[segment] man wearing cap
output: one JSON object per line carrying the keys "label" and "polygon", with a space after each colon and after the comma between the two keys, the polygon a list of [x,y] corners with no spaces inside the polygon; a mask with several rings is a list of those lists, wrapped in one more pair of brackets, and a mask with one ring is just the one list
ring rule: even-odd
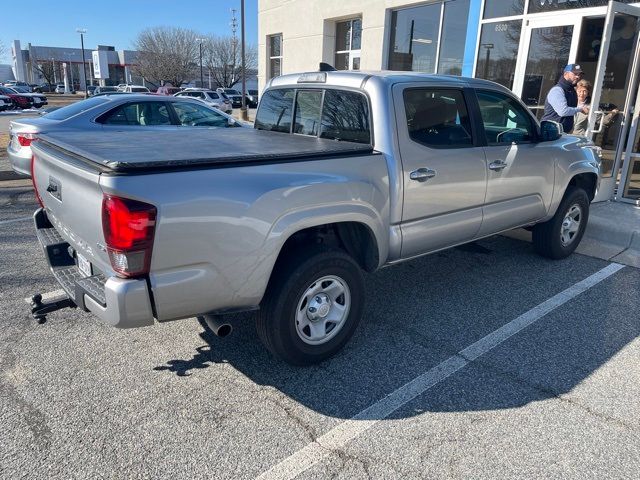
{"label": "man wearing cap", "polygon": [[574,123],[574,116],[578,111],[588,115],[589,109],[583,104],[578,106],[578,100],[575,86],[582,77],[583,73],[580,65],[576,64],[569,64],[564,68],[562,76],[556,85],[552,87],[547,96],[545,103],[544,114],[541,120],[551,120],[562,124],[564,131],[568,133],[572,131]]}

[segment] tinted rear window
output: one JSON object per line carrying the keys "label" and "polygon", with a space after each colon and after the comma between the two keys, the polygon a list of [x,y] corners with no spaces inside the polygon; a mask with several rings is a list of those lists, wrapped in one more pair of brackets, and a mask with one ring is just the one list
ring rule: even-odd
{"label": "tinted rear window", "polygon": [[80,101],[46,114],[46,118],[56,120],[64,120],[71,117],[105,103],[109,101],[109,99],[105,97],[95,97],[90,99]]}
{"label": "tinted rear window", "polygon": [[275,89],[266,92],[261,100],[260,105],[255,122],[255,128],[263,130],[268,130],[280,132],[289,133],[291,128],[293,104],[295,93],[294,89]]}

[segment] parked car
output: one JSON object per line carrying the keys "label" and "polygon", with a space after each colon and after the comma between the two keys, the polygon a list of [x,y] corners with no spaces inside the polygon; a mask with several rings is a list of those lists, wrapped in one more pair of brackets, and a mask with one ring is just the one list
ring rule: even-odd
{"label": "parked car", "polygon": [[232,103],[233,108],[237,108],[241,107],[242,103],[242,97],[241,93],[234,89],[230,88],[217,88],[217,92],[224,94]]}
{"label": "parked car", "polygon": [[312,72],[271,78],[261,97],[254,129],[169,130],[158,136],[142,129],[112,132],[52,132],[33,144],[34,189],[42,206],[34,215],[36,231],[54,276],[67,294],[59,303],[35,301],[31,313],[41,321],[49,310],[74,305],[117,327],[139,327],[199,315],[215,333],[231,331],[221,314],[255,309],[258,335],[271,352],[290,363],[306,365],[319,362],[340,351],[354,332],[364,312],[365,287],[361,271],[369,272],[524,225],[533,229],[533,248],[544,257],[559,259],[572,254],[583,236],[599,178],[597,147],[583,138],[563,134],[557,122],[538,122],[523,103],[505,87],[485,80],[404,72]]}
{"label": "parked car", "polygon": [[55,91],[56,85],[47,83],[43,83],[39,85],[38,85],[33,88],[33,91],[39,93],[55,93]]}
{"label": "parked car", "polygon": [[42,94],[29,92],[26,87],[14,87],[11,89],[17,92],[17,93],[30,96],[33,100],[33,108],[40,108],[43,106],[48,104],[48,100],[46,96]]}
{"label": "parked car", "polygon": [[127,85],[120,89],[119,87],[119,91],[121,91],[125,93],[150,93],[150,91],[147,87],[143,86],[135,85]]}
{"label": "parked car", "polygon": [[193,99],[144,95],[121,92],[97,95],[88,99],[63,107],[37,118],[22,118],[10,122],[9,131],[10,138],[7,153],[14,171],[23,175],[30,175],[31,144],[40,134],[63,130],[83,131],[88,130],[94,134],[114,130],[133,129],[174,130],[179,129],[184,132],[184,127],[249,127],[250,125]]}
{"label": "parked car", "polygon": [[55,93],[60,94],[66,93],[65,92],[65,85],[63,84],[57,84],[55,88]]}
{"label": "parked car", "polygon": [[86,87],[87,95],[92,97],[98,87],[93,85],[90,85]]}
{"label": "parked car", "polygon": [[246,100],[248,107],[252,108],[256,108],[258,105],[258,101],[259,99],[258,94],[258,90],[256,90],[250,89],[252,90],[247,90]]}
{"label": "parked car", "polygon": [[111,93],[118,92],[118,88],[114,86],[97,86],[93,92],[93,96],[99,95],[102,94],[106,94]]}
{"label": "parked car", "polygon": [[0,95],[0,112],[2,111],[9,110],[14,108],[13,103],[13,102],[9,96],[4,95]]}
{"label": "parked car", "polygon": [[176,97],[187,97],[196,99],[201,101],[226,113],[232,113],[232,102],[218,92],[205,89],[192,88],[188,88],[175,94]]}
{"label": "parked car", "polygon": [[13,88],[14,87],[22,87],[26,88],[28,92],[32,92],[32,87],[27,83],[22,81],[12,80],[13,81],[8,81],[4,83],[4,86]]}
{"label": "parked car", "polygon": [[24,109],[28,109],[32,107],[34,103],[34,98],[29,95],[30,94],[20,93],[13,89],[8,87],[0,87],[0,94],[7,96],[12,100],[14,108]]}

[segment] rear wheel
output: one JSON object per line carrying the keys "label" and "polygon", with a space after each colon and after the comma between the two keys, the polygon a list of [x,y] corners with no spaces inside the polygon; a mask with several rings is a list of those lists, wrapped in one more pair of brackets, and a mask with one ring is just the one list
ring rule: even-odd
{"label": "rear wheel", "polygon": [[533,229],[533,246],[537,253],[548,258],[561,259],[570,255],[577,247],[581,240],[587,225],[589,214],[589,200],[585,191],[579,187],[569,186],[553,218],[543,223],[535,225]]}
{"label": "rear wheel", "polygon": [[294,365],[308,365],[320,362],[332,356],[342,348],[353,334],[361,318],[364,301],[364,288],[362,274],[358,265],[350,256],[342,251],[313,246],[295,252],[283,260],[274,274],[256,319],[257,331],[264,344],[273,354]]}

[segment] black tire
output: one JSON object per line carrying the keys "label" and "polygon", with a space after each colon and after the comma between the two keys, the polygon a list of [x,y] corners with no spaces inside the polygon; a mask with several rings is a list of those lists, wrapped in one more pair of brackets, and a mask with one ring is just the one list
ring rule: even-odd
{"label": "black tire", "polygon": [[[320,246],[310,246],[292,252],[279,262],[273,274],[256,318],[256,326],[259,337],[270,352],[290,364],[304,366],[318,363],[332,356],[342,348],[353,334],[362,316],[364,301],[364,283],[362,273],[357,263],[345,251],[333,250]],[[307,314],[307,304],[303,298],[313,285],[325,285],[317,281],[329,276],[341,280],[346,284],[348,297],[339,296],[332,301],[336,304],[350,297],[348,312],[339,327],[335,333],[324,324],[324,331],[329,337],[324,343],[312,345],[303,340],[305,333],[296,318],[296,314]],[[298,312],[299,302],[302,308]]]}
{"label": "black tire", "polygon": [[[560,259],[565,258],[571,254],[576,249],[582,238],[588,222],[590,202],[586,193],[583,189],[573,186],[569,186],[554,216],[546,222],[534,225],[532,238],[535,251],[542,256],[553,259]],[[571,211],[575,212],[576,207],[580,209],[578,230],[564,241],[562,234],[564,220]]]}

